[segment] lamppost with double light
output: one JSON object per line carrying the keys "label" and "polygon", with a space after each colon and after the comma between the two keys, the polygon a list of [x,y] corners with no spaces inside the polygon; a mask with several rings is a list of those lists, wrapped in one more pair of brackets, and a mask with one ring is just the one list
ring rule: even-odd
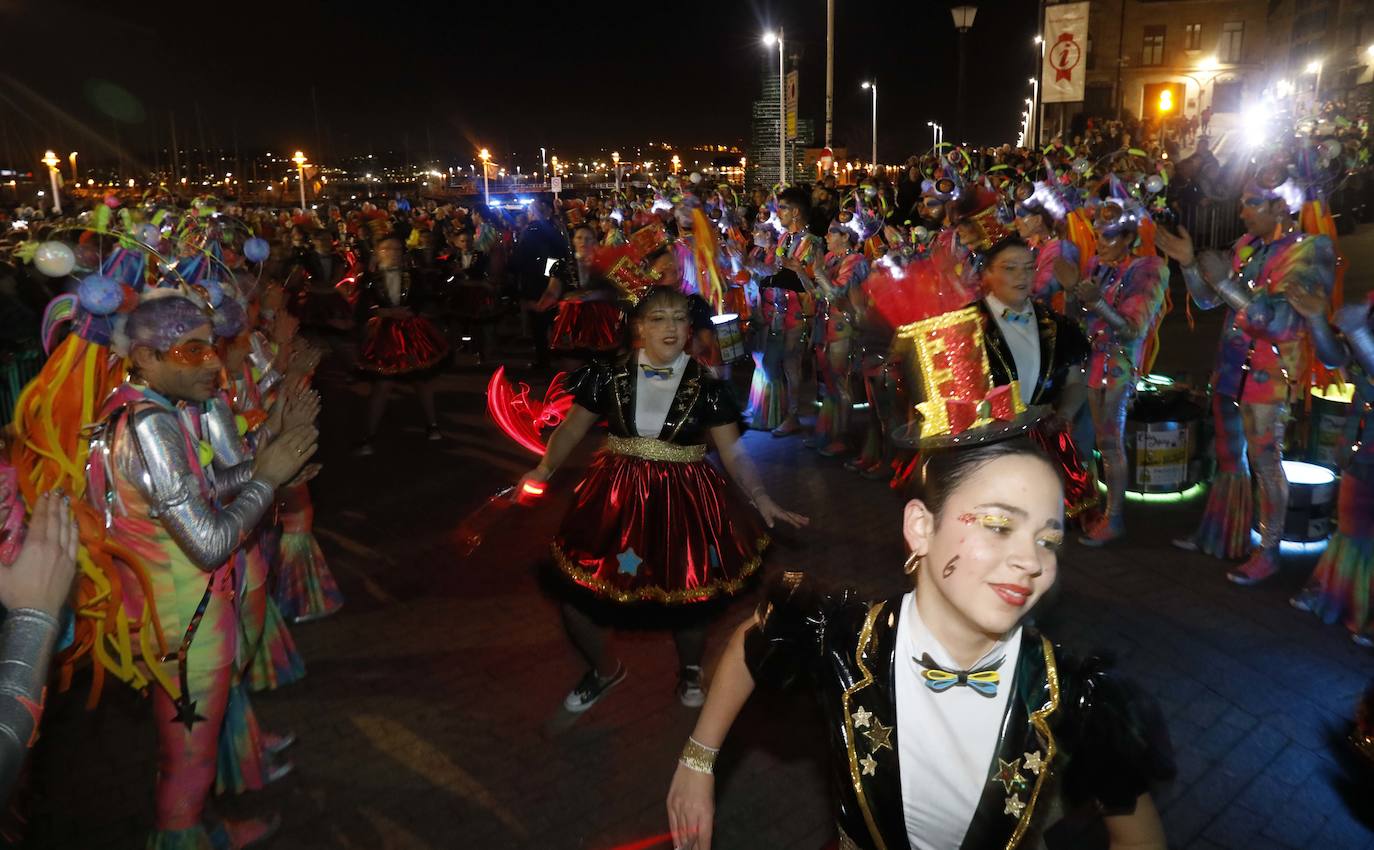
{"label": "lamppost with double light", "polygon": [[877,157],[877,100],[878,90],[876,81],[864,81],[861,85],[862,89],[871,90],[872,96],[872,139],[871,158],[876,169]]}
{"label": "lamppost with double light", "polygon": [[[483,163],[484,187],[484,202],[489,208],[490,204],[489,177],[489,169],[488,167],[491,156],[488,148],[482,148],[479,152],[478,156]],[[555,156],[555,165],[558,162]]]}
{"label": "lamppost with double light", "polygon": [[55,216],[62,214],[60,194],[58,187],[58,173],[57,168],[60,162],[53,150],[47,150],[42,162],[48,166],[52,193],[52,211]]}

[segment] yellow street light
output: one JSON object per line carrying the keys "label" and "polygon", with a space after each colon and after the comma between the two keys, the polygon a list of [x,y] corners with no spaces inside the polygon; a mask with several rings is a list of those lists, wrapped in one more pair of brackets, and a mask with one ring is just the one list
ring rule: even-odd
{"label": "yellow street light", "polygon": [[45,152],[45,156],[42,161],[49,169],[50,179],[53,197],[52,210],[54,215],[60,215],[62,211],[60,195],[58,188],[58,174],[57,167],[60,162],[54,151],[50,150]]}
{"label": "yellow street light", "polygon": [[308,161],[303,151],[297,150],[291,160],[297,165],[300,188],[300,199],[302,211],[306,209],[305,181],[304,168]]}
{"label": "yellow street light", "polygon": [[484,194],[485,202],[489,207],[490,203],[488,164],[491,157],[489,150],[483,147],[479,152],[478,156],[483,163],[484,185]]}
{"label": "yellow street light", "polygon": [[1166,88],[1161,90],[1159,97],[1158,107],[1161,114],[1166,114],[1174,109],[1173,93],[1171,89]]}

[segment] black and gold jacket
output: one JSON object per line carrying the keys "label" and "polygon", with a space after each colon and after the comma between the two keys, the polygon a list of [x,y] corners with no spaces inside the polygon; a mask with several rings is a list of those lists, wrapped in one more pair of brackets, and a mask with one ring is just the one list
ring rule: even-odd
{"label": "black and gold jacket", "polygon": [[[739,423],[741,412],[729,386],[714,377],[694,359],[689,358],[665,423],[657,439],[681,445],[705,445],[709,429],[720,425]],[[565,385],[578,405],[607,419],[611,435],[618,437],[639,437],[636,427],[637,352],[633,351],[611,362],[594,362],[576,371]]]}
{"label": "black and gold jacket", "polygon": [[[1035,393],[1030,404],[1054,404],[1065,382],[1069,368],[1083,365],[1092,351],[1089,342],[1077,325],[1061,315],[1037,302],[1032,301],[1040,344],[1040,374],[1034,376]],[[977,304],[984,321],[984,344],[988,354],[993,385],[1002,386],[1019,379],[1024,384],[1028,377],[1018,375],[1014,357],[985,299],[980,299]]]}
{"label": "black and gold jacket", "polygon": [[[1026,627],[997,750],[988,770],[989,778],[962,845],[962,850],[1078,847],[1074,835],[1100,814],[1128,814],[1152,782],[1170,778],[1173,770],[1167,735],[1160,722],[1150,723],[1149,701],[1104,670],[1100,662],[1075,663],[1035,630]],[[766,686],[808,685],[818,697],[827,723],[843,847],[891,850],[908,850],[899,764],[895,674],[898,661],[896,640],[903,596],[875,602],[861,601],[850,591],[825,594],[797,573],[786,573],[770,585],[757,624],[746,633],[745,658],[755,681]]]}

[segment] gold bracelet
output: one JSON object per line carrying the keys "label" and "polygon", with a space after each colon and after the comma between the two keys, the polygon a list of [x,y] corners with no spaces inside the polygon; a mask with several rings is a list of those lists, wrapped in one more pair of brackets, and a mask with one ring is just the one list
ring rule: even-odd
{"label": "gold bracelet", "polygon": [[691,770],[707,774],[713,774],[713,767],[720,749],[707,747],[690,736],[680,756],[679,763]]}

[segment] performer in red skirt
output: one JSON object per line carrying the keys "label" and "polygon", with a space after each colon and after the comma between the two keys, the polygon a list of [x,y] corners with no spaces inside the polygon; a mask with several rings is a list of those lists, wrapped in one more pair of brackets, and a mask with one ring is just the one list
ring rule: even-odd
{"label": "performer in red skirt", "polygon": [[382,418],[394,384],[400,380],[414,384],[426,418],[428,440],[442,440],[434,404],[434,378],[449,352],[449,344],[438,327],[421,313],[430,292],[424,274],[404,268],[404,246],[399,237],[389,236],[379,242],[376,249],[377,269],[366,276],[360,288],[358,306],[359,314],[367,316],[359,356],[359,369],[375,379],[369,402],[366,437],[356,450],[359,455],[372,455],[372,441]]}
{"label": "performer in red skirt", "polygon": [[616,302],[619,293],[609,280],[595,273],[593,262],[597,246],[597,236],[590,224],[576,225],[572,234],[574,258],[557,261],[549,277],[557,282],[561,295],[549,347],[565,358],[573,358],[581,362],[600,356],[604,357],[621,349],[624,345],[623,314]]}
{"label": "performer in red skirt", "polygon": [[[687,297],[674,287],[653,287],[637,304],[633,323],[643,347],[615,361],[597,361],[576,372],[569,383],[575,402],[562,425],[552,434],[543,461],[521,480],[521,490],[538,487],[549,478],[598,420],[609,421],[609,441],[577,488],[577,499],[551,546],[560,571],[584,590],[561,607],[571,640],[591,667],[563,704],[571,712],[585,711],[625,676],[625,667],[606,650],[601,627],[593,620],[599,602],[620,605],[648,602],[677,606],[697,605],[739,591],[759,566],[769,538],[758,518],[771,528],[777,520],[802,528],[810,520],[780,508],[768,495],[738,440],[740,413],[729,388],[683,351],[692,334]],[[705,617],[671,615],[680,664],[678,695],[684,705],[697,708],[705,699],[700,675],[706,628]],[[708,435],[737,490],[706,459]]]}

